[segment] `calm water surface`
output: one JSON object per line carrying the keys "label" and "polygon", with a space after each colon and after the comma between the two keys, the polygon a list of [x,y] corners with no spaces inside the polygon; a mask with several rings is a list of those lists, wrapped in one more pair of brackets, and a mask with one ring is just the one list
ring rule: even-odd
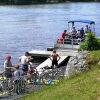
{"label": "calm water surface", "polygon": [[29,51],[35,49],[41,49],[46,50],[47,47],[49,47],[53,46],[55,41],[59,34],[60,33],[65,29],[67,28],[67,22],[68,20],[83,19],[88,19],[92,20],[96,22],[96,35],[99,36],[100,36],[100,3],[67,3],[63,4],[57,4],[37,5],[19,6],[0,6],[0,68],[2,69],[3,64],[5,56],[8,53],[12,55],[12,61],[15,65],[15,63],[19,63],[19,61],[18,57],[19,57],[24,54],[25,51]]}

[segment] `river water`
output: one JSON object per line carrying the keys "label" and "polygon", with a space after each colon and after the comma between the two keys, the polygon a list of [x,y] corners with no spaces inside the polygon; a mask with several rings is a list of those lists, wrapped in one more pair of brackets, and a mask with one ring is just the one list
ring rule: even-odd
{"label": "river water", "polygon": [[67,24],[68,20],[83,19],[87,19],[92,20],[96,22],[96,27],[95,25],[96,31],[96,35],[99,36],[100,36],[100,13],[100,3],[65,3],[61,4],[51,4],[37,5],[19,6],[0,6],[0,68],[3,69],[3,64],[5,57],[6,54],[11,54],[12,58],[12,64],[19,63],[19,57],[24,54],[25,51],[29,51],[35,49],[39,49],[46,50],[47,47],[52,47],[54,44],[59,34],[65,29],[67,29]]}

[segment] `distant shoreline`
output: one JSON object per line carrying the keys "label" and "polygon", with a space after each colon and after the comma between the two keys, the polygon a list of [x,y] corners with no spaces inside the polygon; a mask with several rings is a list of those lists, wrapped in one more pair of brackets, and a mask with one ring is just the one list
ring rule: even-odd
{"label": "distant shoreline", "polygon": [[16,1],[6,2],[1,2],[0,0],[0,5],[33,5],[37,4],[35,5],[42,4],[53,4],[66,3],[71,3],[69,2],[73,3],[84,2],[82,3],[87,2],[100,2],[100,0],[93,0],[89,1],[83,0],[79,1],[81,0],[68,0],[70,1],[66,1],[58,2],[60,1],[55,1],[41,2],[34,2],[30,1],[26,2],[27,1],[21,2],[22,1],[18,2],[20,1],[14,2]]}

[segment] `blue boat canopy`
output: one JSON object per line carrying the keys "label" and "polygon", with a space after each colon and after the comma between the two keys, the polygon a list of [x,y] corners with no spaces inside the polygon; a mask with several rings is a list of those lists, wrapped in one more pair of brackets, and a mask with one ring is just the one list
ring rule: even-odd
{"label": "blue boat canopy", "polygon": [[95,22],[94,21],[86,20],[71,20],[73,21],[68,21],[68,23],[70,23],[74,24],[75,22],[79,22],[91,24],[95,24]]}

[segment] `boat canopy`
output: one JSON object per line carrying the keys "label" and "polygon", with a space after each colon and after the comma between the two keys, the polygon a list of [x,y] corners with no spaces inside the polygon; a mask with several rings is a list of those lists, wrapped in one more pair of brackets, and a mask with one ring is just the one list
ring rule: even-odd
{"label": "boat canopy", "polygon": [[76,22],[86,23],[92,25],[90,24],[95,24],[95,22],[90,20],[71,20],[73,21],[68,21],[68,23],[70,23],[74,24]]}

